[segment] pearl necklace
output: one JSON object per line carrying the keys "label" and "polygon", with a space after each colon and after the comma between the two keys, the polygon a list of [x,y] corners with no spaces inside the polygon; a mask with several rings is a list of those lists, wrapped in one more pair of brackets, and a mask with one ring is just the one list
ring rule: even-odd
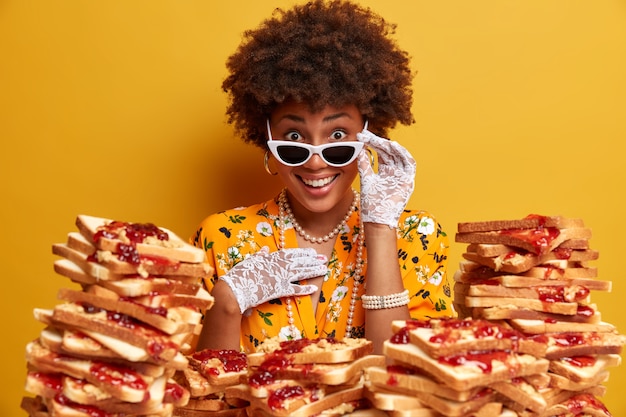
{"label": "pearl necklace", "polygon": [[336,225],[334,229],[323,237],[314,237],[308,234],[300,225],[295,218],[286,196],[286,191],[284,188],[279,197],[279,207],[283,216],[286,214],[285,219],[292,223],[293,227],[300,236],[306,240],[313,243],[320,244],[328,241],[338,235],[345,227],[349,219],[357,208],[360,200],[360,195],[357,191],[353,190],[354,198],[350,208],[340,223]]}
{"label": "pearl necklace", "polygon": [[[359,222],[359,230],[357,240],[357,253],[354,271],[352,275],[353,285],[345,332],[346,337],[350,337],[356,303],[358,296],[358,290],[361,280],[363,265],[364,231],[362,222]],[[284,188],[279,197],[279,249],[285,248],[285,231],[287,223],[291,222],[295,229],[305,240],[313,241],[306,238],[307,234],[302,231],[300,233],[296,227],[297,223],[293,215],[286,196],[286,191]],[[343,229],[350,217],[358,207],[358,203],[360,199],[359,193],[353,190],[355,197],[352,205],[345,217],[333,230],[324,241],[326,241],[337,235]],[[286,298],[286,309],[291,337],[294,339],[300,339],[300,333],[295,325],[291,303],[291,298]]]}

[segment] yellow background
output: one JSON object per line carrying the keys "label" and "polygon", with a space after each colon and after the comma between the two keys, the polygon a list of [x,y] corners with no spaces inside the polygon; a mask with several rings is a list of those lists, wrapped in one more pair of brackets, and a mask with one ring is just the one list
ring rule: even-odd
{"label": "yellow background", "polygon": [[[277,6],[291,6],[288,0],[170,1],[0,0],[0,95],[1,251],[3,271],[0,309],[3,326],[1,348],[3,388],[0,397],[0,416],[18,416],[25,375],[24,346],[42,330],[32,315],[33,307],[50,308],[57,304],[56,291],[70,282],[52,272],[51,244],[64,241],[78,213],[160,224],[186,237],[207,213],[266,199],[279,187],[262,169],[262,153],[235,138],[224,117],[225,97],[220,88],[226,58],[239,42],[242,31],[255,26]],[[626,230],[624,203],[626,112],[626,2],[615,0],[478,0],[474,1],[362,0],[398,26],[397,39],[411,53],[415,70],[415,126],[395,129],[392,137],[407,146],[418,160],[418,183],[409,205],[434,212],[453,237],[457,222],[519,218],[531,213],[580,217],[593,231],[592,247],[600,251],[599,278],[614,281],[612,294],[591,294],[606,319],[626,333],[626,315],[620,305],[626,298],[626,284],[622,265]],[[626,416],[626,398],[619,396],[626,382],[626,365],[612,370],[605,401],[615,416]],[[452,244],[451,270],[455,270],[465,245]]]}

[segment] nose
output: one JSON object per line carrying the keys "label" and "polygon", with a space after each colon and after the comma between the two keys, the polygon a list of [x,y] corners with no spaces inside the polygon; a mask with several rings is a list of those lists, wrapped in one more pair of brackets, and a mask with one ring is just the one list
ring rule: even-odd
{"label": "nose", "polygon": [[327,167],[328,165],[323,159],[319,153],[315,151],[311,157],[304,165],[305,167],[313,170],[320,169]]}

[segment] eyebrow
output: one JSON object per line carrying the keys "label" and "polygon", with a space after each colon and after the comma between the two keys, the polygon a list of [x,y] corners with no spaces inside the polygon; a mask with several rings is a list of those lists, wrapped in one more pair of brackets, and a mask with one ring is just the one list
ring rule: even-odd
{"label": "eyebrow", "polygon": [[[351,119],[350,115],[346,112],[341,112],[333,114],[324,117],[322,121],[325,123],[331,122],[335,120],[343,117],[347,117]],[[292,114],[288,114],[283,116],[277,121],[285,120],[284,119],[290,120],[295,122],[304,123],[305,119],[302,117],[295,115]]]}

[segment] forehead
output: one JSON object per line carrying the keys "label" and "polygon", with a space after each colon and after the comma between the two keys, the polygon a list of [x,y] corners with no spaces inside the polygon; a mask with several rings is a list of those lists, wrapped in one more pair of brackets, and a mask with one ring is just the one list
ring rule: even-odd
{"label": "forehead", "polygon": [[305,103],[293,102],[286,102],[277,106],[271,115],[271,119],[272,123],[278,123],[284,120],[292,120],[298,122],[321,122],[330,121],[338,119],[346,119],[353,120],[360,123],[362,119],[361,115],[356,105],[332,106],[330,104],[318,111],[312,111],[310,107]]}

